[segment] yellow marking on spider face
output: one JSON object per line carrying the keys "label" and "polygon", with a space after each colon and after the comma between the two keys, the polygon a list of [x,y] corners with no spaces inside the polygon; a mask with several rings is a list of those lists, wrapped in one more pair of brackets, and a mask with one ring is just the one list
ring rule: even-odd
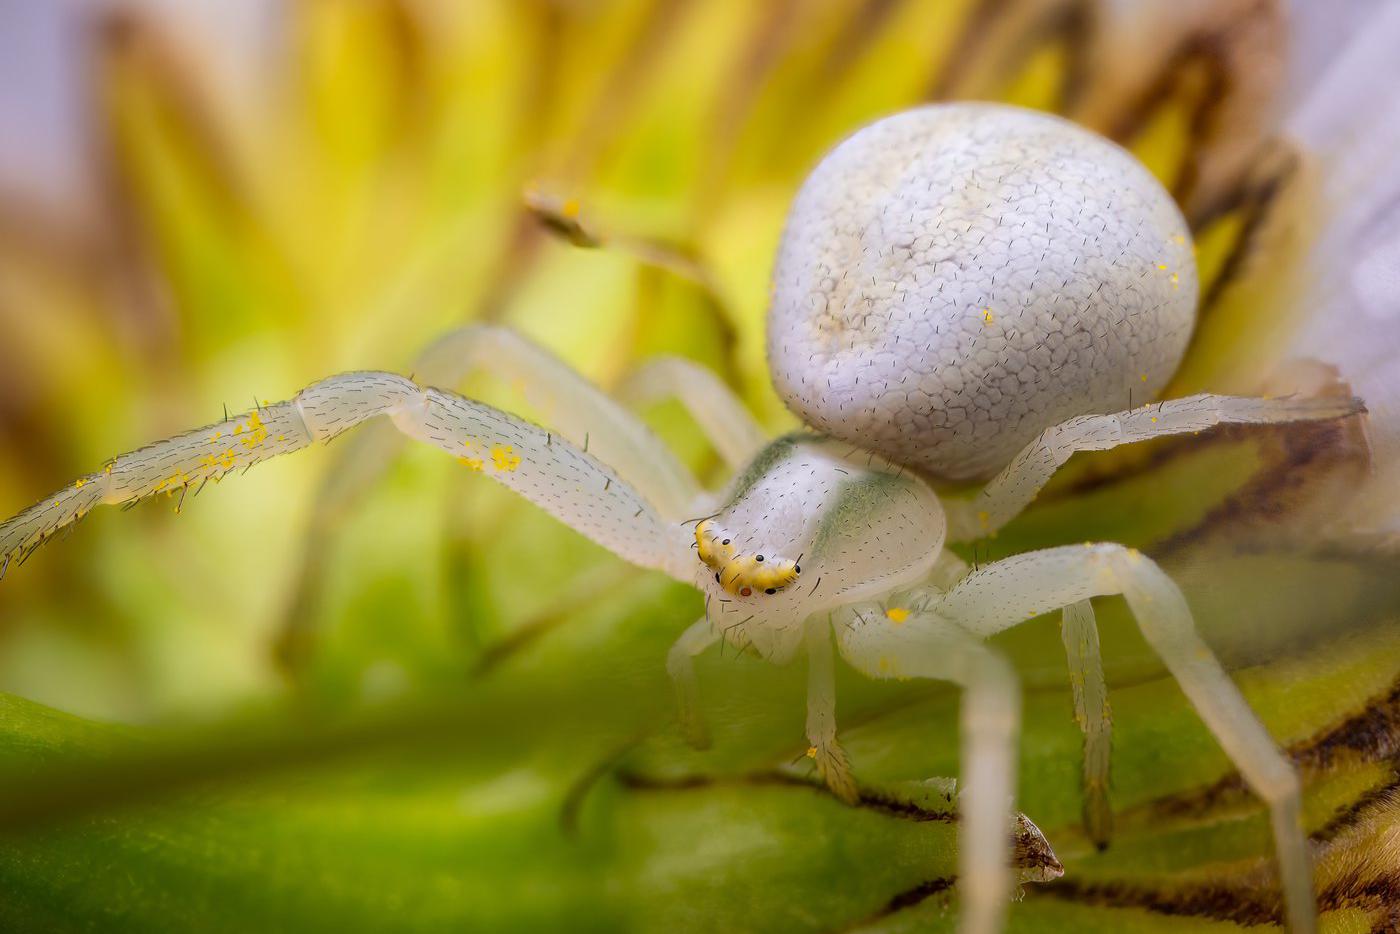
{"label": "yellow marking on spider face", "polygon": [[697,523],[695,534],[697,551],[702,563],[718,572],[723,571],[726,563],[733,558],[735,549],[731,542],[729,533],[715,524],[711,518]]}
{"label": "yellow marking on spider face", "polygon": [[697,553],[702,563],[716,573],[717,582],[728,592],[736,596],[747,597],[778,592],[793,583],[801,572],[796,561],[770,555],[748,554],[737,554],[729,532],[719,526],[710,518],[697,523],[695,536]]}
{"label": "yellow marking on spider face", "polygon": [[894,624],[897,625],[903,624],[908,618],[910,614],[908,608],[898,607],[893,607],[886,610],[885,616]]}
{"label": "yellow marking on spider face", "polygon": [[521,462],[521,457],[513,453],[513,445],[497,445],[492,447],[490,454],[494,467],[497,471],[510,472],[517,470]]}
{"label": "yellow marking on spider face", "polygon": [[805,754],[807,758],[815,759],[817,754],[817,746],[809,746]]}

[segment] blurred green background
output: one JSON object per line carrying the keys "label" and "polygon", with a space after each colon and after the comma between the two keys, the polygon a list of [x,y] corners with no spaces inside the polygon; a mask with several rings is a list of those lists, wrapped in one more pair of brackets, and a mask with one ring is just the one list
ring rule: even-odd
{"label": "blurred green background", "polygon": [[[1283,81],[1264,53],[1287,29],[1271,3],[1180,15],[1169,32],[1089,2],[893,2],[284,0],[198,32],[199,8],[72,5],[62,14],[77,173],[48,194],[0,189],[0,509],[6,515],[113,455],[350,368],[412,371],[415,356],[442,331],[476,319],[511,324],[607,387],[651,354],[681,353],[719,372],[775,433],[794,424],[768,387],[761,344],[768,270],[787,203],[806,170],[842,135],[883,112],[939,98],[994,98],[1066,113],[1132,147],[1176,194],[1197,234],[1205,297],[1197,340],[1172,392],[1268,390],[1292,321],[1279,304],[1317,203],[1307,157],[1274,137],[1260,105]],[[868,801],[849,809],[813,786],[802,766],[802,672],[714,654],[699,665],[717,748],[695,754],[676,735],[662,660],[668,644],[701,610],[693,591],[630,568],[436,452],[413,449],[325,509],[327,484],[345,473],[344,441],[268,464],[188,499],[103,511],[8,575],[0,596],[0,928],[7,930],[945,930],[954,919],[954,824],[922,780],[957,774],[956,694],[944,685],[868,683],[842,671],[840,723]],[[1393,735],[1400,589],[1393,559],[1355,548],[1302,548],[1300,534],[1368,465],[1354,425],[1228,433],[1076,461],[1035,509],[969,560],[1084,539],[1120,540],[1159,556],[1186,586],[1201,624],[1273,731],[1305,768],[1329,931],[1370,930],[1390,907],[1367,883],[1394,878]],[[1115,845],[1097,855],[1079,830],[1079,753],[1056,618],[1042,619],[1002,638],[1028,685],[1018,807],[1040,825],[1068,870],[1060,882],[1031,887],[1011,916],[1017,931],[1207,931],[1274,920],[1265,817],[1113,600],[1100,607],[1115,713]],[[645,416],[710,485],[723,483],[721,463],[675,406]],[[518,388],[475,379],[459,389],[529,416]],[[51,29],[19,6],[2,14],[16,46]],[[12,112],[67,114],[11,83]],[[22,151],[50,137],[7,132],[2,149]],[[228,46],[252,51],[232,70]]]}

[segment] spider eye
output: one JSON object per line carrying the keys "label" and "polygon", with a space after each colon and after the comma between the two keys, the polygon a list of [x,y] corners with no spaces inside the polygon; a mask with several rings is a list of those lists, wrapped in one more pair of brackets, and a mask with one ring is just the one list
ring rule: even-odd
{"label": "spider eye", "polygon": [[801,568],[800,565],[795,565],[794,568],[794,572],[798,574],[802,573],[801,572]]}
{"label": "spider eye", "polygon": [[764,590],[767,595],[772,595],[776,593],[776,588],[768,588]]}
{"label": "spider eye", "polygon": [[760,554],[761,555],[757,555],[755,560],[760,563],[764,561],[764,556]]}
{"label": "spider eye", "polygon": [[721,544],[725,545],[729,545],[731,541],[729,538],[726,538],[722,540]]}

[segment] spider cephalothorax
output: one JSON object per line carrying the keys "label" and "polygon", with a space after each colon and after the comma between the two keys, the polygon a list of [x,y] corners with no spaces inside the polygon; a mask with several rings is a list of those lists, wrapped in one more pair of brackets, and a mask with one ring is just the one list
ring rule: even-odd
{"label": "spider cephalothorax", "polygon": [[[284,402],[126,454],[0,525],[0,571],[96,507],[180,490],[335,436],[376,415],[515,491],[621,557],[698,587],[706,613],[680,636],[667,660],[688,737],[705,740],[692,658],[723,638],[781,663],[803,650],[808,657],[808,754],[836,794],[854,800],[857,786],[836,734],[832,643],[854,668],[872,677],[937,677],[964,687],[960,868],[963,930],[984,934],[999,928],[1011,889],[1006,808],[1013,795],[1020,698],[1015,673],[984,639],[1037,615],[1062,608],[1076,703],[1086,735],[1084,811],[1090,837],[1105,844],[1112,820],[1107,795],[1109,720],[1090,598],[1123,594],[1145,636],[1271,813],[1289,923],[1296,932],[1313,931],[1315,915],[1297,777],[1193,626],[1181,591],[1147,556],[1115,544],[1077,544],[1021,554],[972,570],[942,546],[990,535],[1020,512],[1071,454],[1231,423],[1270,423],[1344,417],[1363,410],[1346,397],[1263,399],[1202,395],[1117,410],[1163,387],[1181,358],[1195,313],[1195,270],[1184,224],[1166,192],[1120,148],[1060,119],[1009,108],[966,104],[922,108],[878,122],[844,141],[808,179],[790,217],[776,267],[767,345],[778,391],[814,430],[768,441],[740,402],[710,373],[679,359],[658,360],[636,377],[634,397],[678,396],[737,472],[724,494],[709,494],[633,414],[539,348],[505,329],[467,328],[436,342],[415,381],[389,373],[350,373],[321,380]],[[549,402],[555,427],[547,430],[446,389],[478,367],[524,383]],[[973,495],[941,501],[926,478],[990,477]]]}

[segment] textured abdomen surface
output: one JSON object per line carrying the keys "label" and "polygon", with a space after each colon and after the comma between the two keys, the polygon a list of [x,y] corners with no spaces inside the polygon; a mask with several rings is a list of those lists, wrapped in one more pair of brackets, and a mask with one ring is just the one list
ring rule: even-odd
{"label": "textured abdomen surface", "polygon": [[776,389],[798,416],[818,430],[953,481],[983,477],[999,469],[1041,431],[1071,416],[1120,410],[1149,400],[1163,387],[1180,362],[1193,326],[1198,280],[1187,227],[1169,194],[1131,155],[1105,139],[1056,117],[997,105],[952,103],[908,111],[874,123],[840,143],[807,178],[792,207],[777,258],[766,342]]}

